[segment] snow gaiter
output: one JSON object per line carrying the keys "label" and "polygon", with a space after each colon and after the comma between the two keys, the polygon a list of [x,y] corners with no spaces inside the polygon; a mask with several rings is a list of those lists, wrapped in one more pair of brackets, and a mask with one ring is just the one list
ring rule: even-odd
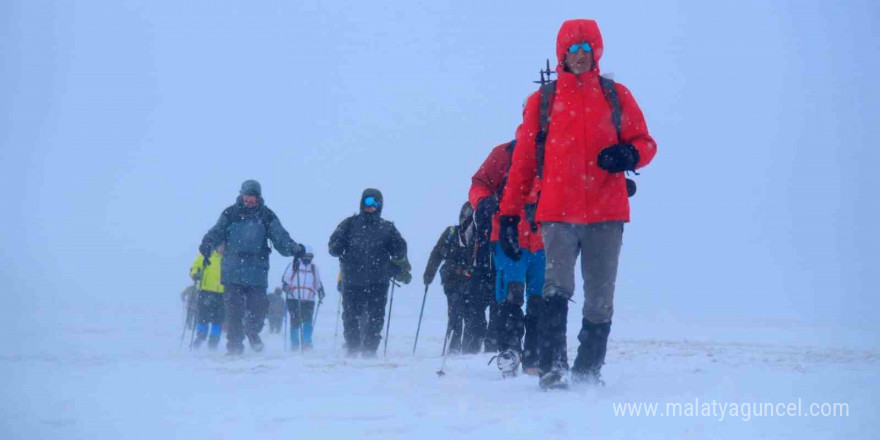
{"label": "snow gaiter", "polygon": [[524,368],[528,368],[537,367],[538,360],[537,331],[537,326],[540,319],[540,314],[542,310],[542,297],[533,295],[528,297],[525,319],[525,334],[523,346],[523,355],[522,362]]}
{"label": "snow gaiter", "polygon": [[568,298],[561,294],[547,296],[540,304],[543,306],[538,324],[538,350],[539,362],[538,367],[541,374],[556,370],[568,370],[567,357],[565,352],[568,305]]}
{"label": "snow gaiter", "polygon": [[524,319],[522,308],[524,301],[524,287],[523,283],[517,282],[512,282],[507,285],[507,298],[500,305],[499,316],[501,320],[499,327],[500,333],[497,338],[499,352],[510,349],[514,350],[518,353],[522,354],[522,340],[524,332]]}
{"label": "snow gaiter", "polygon": [[585,317],[582,321],[582,328],[577,336],[580,343],[577,356],[572,369],[574,374],[592,374],[597,375],[604,363],[607,347],[607,342],[610,331],[611,323],[592,324]]}

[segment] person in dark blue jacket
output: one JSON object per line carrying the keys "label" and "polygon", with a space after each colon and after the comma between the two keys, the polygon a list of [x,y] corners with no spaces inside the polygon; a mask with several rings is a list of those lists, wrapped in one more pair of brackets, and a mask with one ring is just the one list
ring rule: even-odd
{"label": "person in dark blue jacket", "polygon": [[205,235],[199,248],[207,262],[211,252],[219,243],[227,243],[221,266],[221,278],[227,298],[226,310],[228,355],[240,355],[244,349],[243,341],[246,335],[252,350],[258,352],[263,350],[263,344],[259,335],[262,329],[268,308],[266,293],[268,285],[269,255],[271,251],[268,240],[282,256],[298,258],[305,253],[305,247],[293,241],[273,211],[266,206],[261,194],[261,186],[256,180],[248,180],[242,183],[240,193],[235,204],[225,209],[216,223]]}

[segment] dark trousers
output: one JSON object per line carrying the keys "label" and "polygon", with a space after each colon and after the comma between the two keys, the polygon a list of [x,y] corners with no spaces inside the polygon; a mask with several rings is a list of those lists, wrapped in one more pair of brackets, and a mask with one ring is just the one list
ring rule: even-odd
{"label": "dark trousers", "polygon": [[[355,354],[361,352],[370,355],[376,352],[381,340],[381,333],[384,323],[385,307],[388,295],[389,283],[376,284],[363,286],[357,286],[347,282],[343,282],[343,315],[344,337],[349,354]],[[362,315],[364,319],[363,328],[360,327],[359,319]]]}
{"label": "dark trousers", "polygon": [[207,339],[210,331],[209,347],[213,349],[219,344],[222,330],[222,325],[225,319],[224,302],[223,294],[211,291],[203,291],[198,292],[197,299],[197,311],[194,318],[196,321],[196,334],[195,347],[198,347],[201,343]]}
{"label": "dark trousers", "polygon": [[298,328],[302,323],[312,323],[315,306],[315,301],[306,300],[288,299],[287,301],[287,305],[291,320],[291,328]]}
{"label": "dark trousers", "polygon": [[224,314],[225,312],[224,307],[223,294],[209,291],[200,291],[198,298],[198,320],[197,324],[205,325],[212,324],[222,324],[225,318]]}
{"label": "dark trousers", "polygon": [[265,286],[250,286],[234,284],[225,285],[224,294],[226,298],[226,315],[228,328],[227,332],[227,348],[231,350],[243,348],[243,341],[246,335],[251,341],[259,339],[259,334],[263,327],[268,308],[268,300]]}
{"label": "dark trousers", "polygon": [[528,296],[527,300],[525,317],[524,318],[524,327],[525,333],[523,343],[523,349],[522,364],[524,369],[537,367],[538,361],[538,324],[540,320],[540,314],[543,309],[543,298],[539,296]]}
{"label": "dark trousers", "polygon": [[447,351],[450,353],[461,353],[461,338],[464,331],[464,320],[461,315],[462,301],[462,289],[453,287],[448,287],[444,284],[443,290],[446,295],[446,313],[447,317],[446,330],[449,334],[447,336],[449,339],[449,347]]}
{"label": "dark trousers", "polygon": [[270,333],[280,333],[283,322],[283,318],[271,317],[269,318],[268,318]]}
{"label": "dark trousers", "polygon": [[490,272],[477,271],[469,277],[466,292],[462,295],[458,304],[463,323],[461,351],[468,354],[479,353],[487,336],[486,309],[489,305],[494,295],[494,275]]}

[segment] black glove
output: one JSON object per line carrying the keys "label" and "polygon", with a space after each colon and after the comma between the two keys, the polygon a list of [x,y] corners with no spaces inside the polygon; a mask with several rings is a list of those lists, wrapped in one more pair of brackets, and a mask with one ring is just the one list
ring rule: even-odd
{"label": "black glove", "polygon": [[499,208],[499,201],[496,195],[494,194],[482,199],[478,204],[476,211],[476,218],[478,223],[491,223],[492,218]]}
{"label": "black glove", "polygon": [[502,215],[500,218],[499,242],[505,254],[514,261],[518,261],[521,257],[521,252],[518,240],[518,224],[520,220],[519,216],[510,216]]}
{"label": "black glove", "polygon": [[626,171],[634,171],[640,159],[640,155],[637,149],[630,144],[626,143],[612,145],[602,150],[598,156],[597,163],[599,167],[611,173],[616,173]]}
{"label": "black glove", "polygon": [[290,285],[286,283],[283,283],[282,287],[282,291],[285,293],[289,294],[291,292]]}
{"label": "black glove", "polygon": [[402,272],[393,278],[396,280],[404,284],[408,284],[410,283],[412,279],[412,274],[408,271],[404,271],[406,272]]}
{"label": "black glove", "polygon": [[213,250],[211,245],[204,241],[199,247],[199,251],[202,255],[204,257],[203,266],[207,266],[210,265],[210,256]]}
{"label": "black glove", "polygon": [[324,298],[326,295],[324,290],[322,286],[321,288],[318,289],[318,293],[319,303],[322,303]]}
{"label": "black glove", "polygon": [[393,278],[397,281],[407,284],[412,281],[411,266],[407,258],[405,256],[397,259],[390,260],[390,264],[393,266],[392,268],[393,274],[394,272]]}
{"label": "black glove", "polygon": [[431,284],[434,278],[435,274],[432,274],[428,272],[425,272],[423,276],[423,280],[425,285],[427,286]]}

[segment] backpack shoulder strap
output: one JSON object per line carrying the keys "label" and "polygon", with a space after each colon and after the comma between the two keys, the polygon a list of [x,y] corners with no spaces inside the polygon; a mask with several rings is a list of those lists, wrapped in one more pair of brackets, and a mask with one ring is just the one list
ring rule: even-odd
{"label": "backpack shoulder strap", "polygon": [[612,121],[615,127],[618,139],[618,141],[621,141],[621,135],[622,113],[618,94],[613,80],[605,77],[599,76],[600,83],[603,93],[611,108]]}
{"label": "backpack shoulder strap", "polygon": [[539,132],[536,137],[536,148],[537,176],[540,180],[543,176],[544,152],[545,143],[548,134],[552,109],[552,105],[555,94],[556,86],[556,80],[541,85],[540,91],[541,95],[540,108],[540,127]]}

